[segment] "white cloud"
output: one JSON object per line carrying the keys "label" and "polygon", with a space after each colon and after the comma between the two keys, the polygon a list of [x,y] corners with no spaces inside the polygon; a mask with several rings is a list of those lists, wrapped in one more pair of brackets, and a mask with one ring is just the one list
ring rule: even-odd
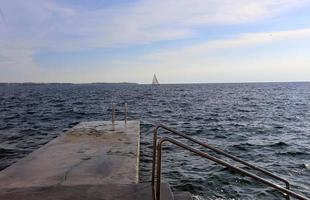
{"label": "white cloud", "polygon": [[[152,75],[152,72],[156,72],[161,81],[168,83],[179,82],[229,82],[252,81],[286,81],[309,80],[310,74],[310,58],[307,54],[310,49],[307,47],[310,42],[310,29],[298,29],[286,31],[257,33],[250,33],[232,36],[228,39],[217,40],[208,42],[201,44],[187,46],[183,48],[176,48],[143,56],[139,60],[116,63],[118,67],[104,70],[101,74],[110,74],[104,79],[109,81],[116,80],[120,81],[132,76],[132,81],[137,80],[148,83],[151,77],[144,76],[147,74]],[[276,51],[268,51],[268,47],[280,45]],[[253,53],[247,54],[249,48],[255,49]],[[236,50],[241,51],[241,53],[234,54]],[[258,46],[265,47],[261,49],[257,48]],[[232,55],[226,57],[227,53]],[[94,75],[93,78],[98,77]],[[284,49],[280,48],[284,46]]]}
{"label": "white cloud", "polygon": [[[1,62],[4,63],[4,62],[11,65],[14,64],[15,64],[20,61],[29,62],[30,62],[33,55],[33,51],[31,47],[22,41],[9,41],[0,39],[0,46],[1,46],[0,50]],[[20,58],[19,61],[15,58],[17,57]]]}
{"label": "white cloud", "polygon": [[[152,43],[158,41],[176,40],[182,38],[194,37],[198,33],[198,28],[215,25],[230,25],[254,22],[275,16],[301,7],[307,4],[310,0],[232,0],[171,0],[159,1],[151,0],[139,1],[115,7],[92,9],[91,10],[50,0],[2,0],[0,5],[7,25],[1,21],[0,26],[0,81],[18,79],[22,81],[31,79],[40,81],[44,76],[48,80],[54,78],[50,74],[57,76],[57,73],[40,69],[35,62],[34,57],[38,52],[55,51],[53,52],[88,50],[94,48],[116,48],[133,45]],[[260,44],[270,42],[278,38],[284,38],[304,35],[303,31],[299,32],[292,32],[272,33],[273,37],[265,36],[271,33],[263,33],[247,35],[242,35],[236,38],[216,41],[179,50],[174,55],[177,59],[181,54],[191,54],[228,48]],[[171,57],[170,51],[150,56],[146,59],[160,59],[165,63],[161,66],[167,66],[176,62],[165,59],[165,55]],[[187,55],[179,61],[189,57]],[[65,79],[65,75],[59,76]],[[19,75],[14,77],[14,73]],[[86,74],[83,70],[82,75]],[[204,63],[205,59],[200,61]]]}
{"label": "white cloud", "polygon": [[122,6],[110,8],[99,8],[96,10],[81,9],[72,5],[58,4],[50,0],[29,0],[25,1],[21,0],[4,0],[1,4],[3,13],[6,17],[8,25],[10,29],[10,33],[21,39],[30,40],[38,48],[55,51],[74,50],[103,47],[116,47],[134,44],[141,44],[165,40],[172,40],[191,36],[196,33],[196,28],[208,25],[216,25],[239,24],[251,22],[263,19],[280,14],[289,10],[303,6],[309,0],[261,0],[257,1],[241,0],[229,1],[231,0],[194,0],[190,1],[186,0],[172,0],[158,1],[152,0],[140,1]]}
{"label": "white cloud", "polygon": [[183,48],[164,50],[160,52],[150,54],[145,57],[145,59],[150,59],[154,61],[178,60],[178,62],[187,62],[184,60],[194,60],[192,59],[188,59],[189,57],[196,58],[200,58],[209,54],[223,50],[243,48],[254,47],[280,42],[294,41],[296,42],[301,41],[305,39],[310,39],[310,29],[297,29],[295,30],[282,31],[274,32],[270,32],[250,33],[240,34],[231,36],[227,39],[222,39],[209,41],[204,43],[200,43],[195,45],[188,45]]}

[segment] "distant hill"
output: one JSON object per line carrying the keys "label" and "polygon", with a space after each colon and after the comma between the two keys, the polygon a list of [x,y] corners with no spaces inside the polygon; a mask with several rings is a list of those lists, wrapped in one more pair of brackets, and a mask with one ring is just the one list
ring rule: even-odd
{"label": "distant hill", "polygon": [[106,83],[100,82],[97,82],[93,83],[90,84],[94,85],[138,85],[138,83],[131,83],[127,82],[113,83]]}
{"label": "distant hill", "polygon": [[138,85],[138,83],[130,83],[126,82],[114,83],[106,83],[102,82],[88,83],[36,83],[32,82],[18,83],[6,83],[2,82],[1,84],[0,82],[0,86],[33,86],[50,85]]}

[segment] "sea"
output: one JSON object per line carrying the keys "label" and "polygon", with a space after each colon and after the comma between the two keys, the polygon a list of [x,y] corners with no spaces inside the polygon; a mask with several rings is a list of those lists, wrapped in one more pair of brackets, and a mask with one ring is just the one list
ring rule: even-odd
{"label": "sea", "polygon": [[[0,86],[0,170],[4,169],[48,142],[80,122],[100,120],[111,120],[111,106],[113,102],[116,106],[116,120],[124,120],[124,102],[128,104],[128,120],[141,120],[141,141],[140,182],[149,182],[151,177],[152,149],[152,131],[157,124],[161,123],[208,144],[221,149],[246,161],[266,169],[290,181],[292,185],[292,190],[310,198],[310,83],[301,82],[299,83],[240,83],[206,84],[165,84],[158,86],[135,84],[72,84],[4,85]],[[175,191],[188,191],[192,193],[195,199],[226,200],[247,199],[284,199],[283,195],[273,189],[206,159],[171,144],[165,144],[163,151],[163,161],[162,165],[163,180],[171,185]],[[184,140],[180,140],[191,146],[251,172],[257,173],[244,166],[222,156]],[[166,136],[175,137],[161,130],[160,137]],[[280,185],[284,184],[275,180],[269,179]]]}

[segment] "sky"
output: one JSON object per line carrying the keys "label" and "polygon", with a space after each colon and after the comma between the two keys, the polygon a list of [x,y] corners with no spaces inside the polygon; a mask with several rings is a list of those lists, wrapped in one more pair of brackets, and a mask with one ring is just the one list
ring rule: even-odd
{"label": "sky", "polygon": [[142,0],[136,1],[120,0],[0,0],[0,82],[65,82],[78,83],[101,82],[125,82],[150,83],[155,72],[160,83],[200,83],[223,82],[257,82],[310,81],[310,0]]}

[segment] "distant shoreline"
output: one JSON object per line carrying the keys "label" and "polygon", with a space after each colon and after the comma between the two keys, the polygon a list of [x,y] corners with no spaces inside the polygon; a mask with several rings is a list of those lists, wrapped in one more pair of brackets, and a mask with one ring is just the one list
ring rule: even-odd
{"label": "distant shoreline", "polygon": [[1,84],[0,82],[0,86],[34,86],[51,85],[138,85],[138,83],[121,82],[119,83],[99,83],[101,82],[95,83],[36,83],[32,82],[16,83],[10,83],[2,82]]}
{"label": "distant shoreline", "polygon": [[[0,82],[0,86],[37,86],[56,85],[151,85],[151,83],[142,83],[122,82],[117,82],[113,83],[105,82],[83,83],[47,83],[27,82],[20,82],[22,83],[14,82],[11,83],[7,82]],[[207,84],[263,84],[274,83],[272,84],[281,83],[310,83],[310,81],[267,81],[265,82],[216,82],[196,83],[161,83],[161,85],[186,85],[190,84],[194,85]]]}

